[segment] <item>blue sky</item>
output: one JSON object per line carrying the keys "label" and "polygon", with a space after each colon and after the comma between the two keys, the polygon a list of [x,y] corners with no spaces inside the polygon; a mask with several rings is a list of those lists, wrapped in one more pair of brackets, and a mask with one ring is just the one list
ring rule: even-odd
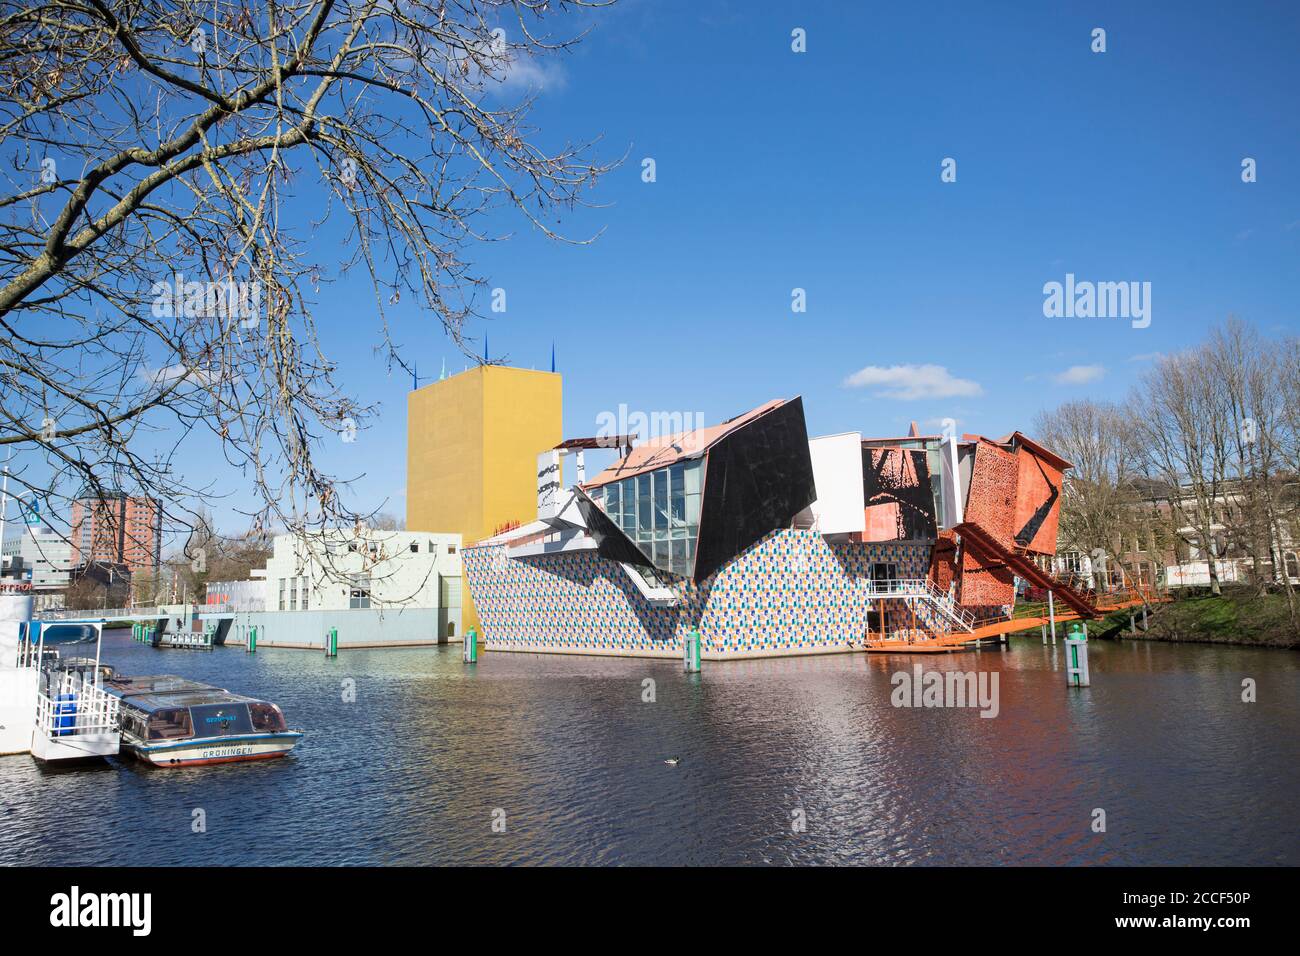
{"label": "blue sky", "polygon": [[[629,158],[590,195],[605,208],[578,211],[561,224],[575,238],[605,230],[592,246],[557,245],[512,219],[515,238],[473,252],[478,271],[507,292],[508,312],[470,330],[517,366],[548,368],[553,341],[563,376],[565,434],[593,434],[602,410],[680,411],[719,421],[773,397],[804,396],[810,433],[898,434],[910,422],[955,417],[960,429],[994,435],[1029,426],[1038,410],[1083,396],[1120,400],[1153,355],[1193,345],[1216,323],[1235,313],[1271,334],[1300,332],[1300,56],[1300,7],[1285,3],[989,3],[885,4],[627,0],[591,17],[593,30],[577,51],[534,71],[543,84],[533,119],[545,143],[603,135],[602,156]],[[369,347],[378,341],[372,294],[361,274],[334,285],[315,312],[345,387],[382,407],[372,427],[330,455],[351,475],[356,504],[404,513],[406,374],[388,373]],[[1125,319],[1047,319],[1042,286],[1069,273],[1089,280],[1151,282],[1151,325],[1137,330]],[[396,308],[397,337],[424,375],[465,365],[431,318],[406,303]],[[940,365],[913,382],[913,399],[884,396],[882,387],[845,387],[846,378],[865,367]],[[247,490],[233,474],[218,481],[231,496],[214,507],[227,529]],[[1257,160],[1258,182],[1241,182],[1242,158]],[[791,30],[806,29],[807,53],[791,52]],[[791,289],[806,289],[807,312],[791,312]],[[957,161],[957,182],[940,182],[944,158]],[[1093,28],[1106,29],[1106,53],[1091,52]],[[658,181],[642,183],[642,158],[653,157]]]}

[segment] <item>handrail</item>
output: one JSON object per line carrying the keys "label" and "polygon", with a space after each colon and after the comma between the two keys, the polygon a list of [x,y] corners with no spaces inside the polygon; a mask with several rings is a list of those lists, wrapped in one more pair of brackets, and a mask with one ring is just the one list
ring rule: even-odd
{"label": "handrail", "polygon": [[927,600],[953,621],[957,622],[964,630],[971,631],[974,626],[974,614],[960,606],[951,596],[937,588],[928,578],[906,579],[864,579],[867,595],[874,597],[887,597],[922,598]]}
{"label": "handrail", "polygon": [[[38,690],[35,729],[48,739],[94,734],[115,733],[119,727],[119,699],[103,690],[98,684],[73,680],[65,673],[53,700],[49,695],[44,685]],[[61,700],[56,699],[65,695],[73,699]]]}

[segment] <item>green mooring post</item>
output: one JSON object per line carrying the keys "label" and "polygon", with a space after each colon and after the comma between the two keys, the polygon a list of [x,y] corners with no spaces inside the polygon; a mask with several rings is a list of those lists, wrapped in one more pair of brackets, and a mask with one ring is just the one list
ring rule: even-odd
{"label": "green mooring post", "polygon": [[326,657],[336,657],[338,652],[338,643],[337,628],[333,627],[327,632],[326,639]]}
{"label": "green mooring post", "polygon": [[1088,651],[1086,625],[1082,626],[1076,621],[1070,624],[1065,641],[1067,672],[1067,685],[1081,687],[1090,685],[1088,662]]}
{"label": "green mooring post", "polygon": [[257,630],[256,625],[252,627],[250,627],[246,646],[246,650],[248,653],[252,653],[256,651],[257,636]]}
{"label": "green mooring post", "polygon": [[465,636],[463,644],[463,659],[464,663],[476,663],[478,654],[477,641],[477,633],[475,627],[470,627]]}
{"label": "green mooring post", "polygon": [[692,629],[684,641],[684,671],[692,673],[699,672],[701,668],[701,637],[698,629]]}

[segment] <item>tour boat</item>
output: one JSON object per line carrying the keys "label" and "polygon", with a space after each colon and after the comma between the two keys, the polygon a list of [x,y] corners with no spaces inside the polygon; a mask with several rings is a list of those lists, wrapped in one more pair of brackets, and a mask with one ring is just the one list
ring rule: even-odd
{"label": "tour boat", "polygon": [[304,734],[287,729],[281,709],[273,703],[228,692],[223,689],[169,675],[143,677],[115,677],[105,683],[105,689],[120,699],[121,748],[147,763],[162,767],[196,766],[282,757],[291,751]]}

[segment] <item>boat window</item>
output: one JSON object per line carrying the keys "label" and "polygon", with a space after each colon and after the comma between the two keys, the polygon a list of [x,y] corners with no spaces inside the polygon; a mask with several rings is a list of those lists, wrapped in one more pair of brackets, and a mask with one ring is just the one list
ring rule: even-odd
{"label": "boat window", "polygon": [[253,732],[248,705],[244,703],[222,703],[196,706],[189,708],[195,730],[195,735],[199,737],[218,736]]}
{"label": "boat window", "polygon": [[161,710],[152,714],[149,720],[149,739],[167,739],[188,737],[192,735],[192,727],[189,713],[185,708]]}
{"label": "boat window", "polygon": [[259,732],[271,732],[282,731],[287,728],[282,714],[276,705],[266,702],[256,702],[248,705],[249,712],[253,729]]}

